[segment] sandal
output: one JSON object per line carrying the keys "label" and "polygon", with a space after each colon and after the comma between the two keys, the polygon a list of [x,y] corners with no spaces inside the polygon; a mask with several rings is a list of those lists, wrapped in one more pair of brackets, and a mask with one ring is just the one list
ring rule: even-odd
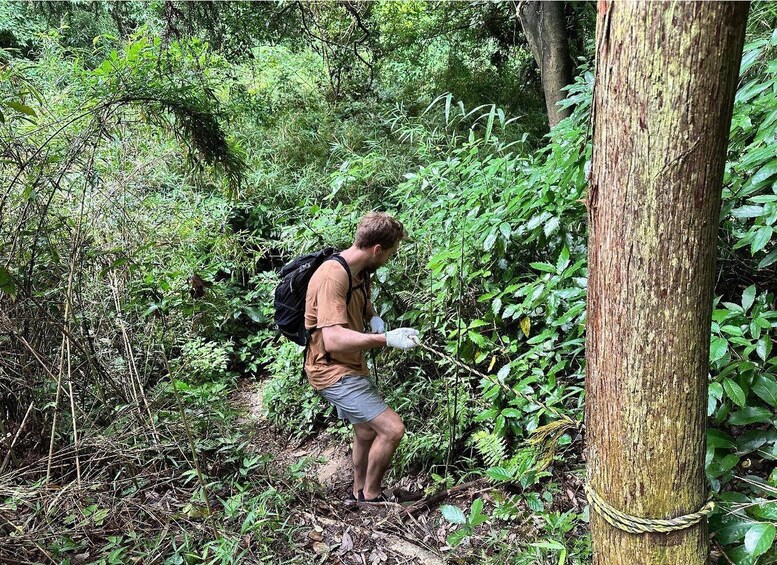
{"label": "sandal", "polygon": [[387,495],[382,491],[376,498],[366,499],[362,490],[359,490],[358,502],[363,503],[384,503],[390,501]]}

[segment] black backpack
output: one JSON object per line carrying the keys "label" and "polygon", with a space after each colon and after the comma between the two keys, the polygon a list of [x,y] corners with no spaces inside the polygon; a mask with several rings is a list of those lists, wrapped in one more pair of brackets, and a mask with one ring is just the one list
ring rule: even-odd
{"label": "black backpack", "polygon": [[[346,304],[350,302],[353,290],[351,273],[347,263],[334,248],[326,248],[320,251],[302,256],[286,264],[280,271],[281,280],[275,290],[275,297],[274,301],[276,326],[280,333],[299,345],[307,345],[309,338],[309,333],[305,328],[304,320],[306,295],[309,282],[314,272],[327,260],[336,260],[342,265],[348,275],[349,284],[347,293]],[[361,287],[367,293],[365,286],[368,279],[365,276],[365,282]]]}

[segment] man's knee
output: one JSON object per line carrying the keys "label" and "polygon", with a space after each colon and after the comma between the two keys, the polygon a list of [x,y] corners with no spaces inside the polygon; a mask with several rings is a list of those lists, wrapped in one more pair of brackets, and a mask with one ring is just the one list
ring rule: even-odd
{"label": "man's knee", "polygon": [[405,433],[405,426],[401,419],[398,416],[392,419],[385,428],[383,434],[386,440],[398,445]]}
{"label": "man's knee", "polygon": [[374,440],[378,433],[370,427],[366,425],[355,425],[354,428],[356,437],[361,441],[366,442],[370,442]]}
{"label": "man's knee", "polygon": [[402,421],[400,419],[398,425],[394,428],[391,440],[397,444],[401,441],[405,433],[405,427]]}
{"label": "man's knee", "polygon": [[387,409],[376,418],[369,423],[371,427],[383,441],[387,441],[394,444],[398,444],[404,435],[405,431],[405,427],[399,415],[391,409]]}

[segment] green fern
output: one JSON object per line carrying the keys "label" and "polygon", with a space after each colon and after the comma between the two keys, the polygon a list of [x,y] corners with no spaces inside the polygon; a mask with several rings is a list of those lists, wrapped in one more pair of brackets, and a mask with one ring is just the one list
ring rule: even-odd
{"label": "green fern", "polygon": [[490,467],[497,467],[506,457],[506,446],[505,439],[491,432],[479,431],[472,436],[473,441],[478,452],[483,458],[486,465]]}

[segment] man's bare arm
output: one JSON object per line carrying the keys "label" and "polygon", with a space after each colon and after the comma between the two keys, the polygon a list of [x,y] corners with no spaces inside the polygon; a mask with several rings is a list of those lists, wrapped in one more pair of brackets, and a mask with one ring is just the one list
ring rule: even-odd
{"label": "man's bare arm", "polygon": [[386,338],[384,334],[367,334],[351,330],[343,326],[336,325],[321,328],[324,347],[327,352],[332,354],[357,352],[379,347],[386,346]]}

